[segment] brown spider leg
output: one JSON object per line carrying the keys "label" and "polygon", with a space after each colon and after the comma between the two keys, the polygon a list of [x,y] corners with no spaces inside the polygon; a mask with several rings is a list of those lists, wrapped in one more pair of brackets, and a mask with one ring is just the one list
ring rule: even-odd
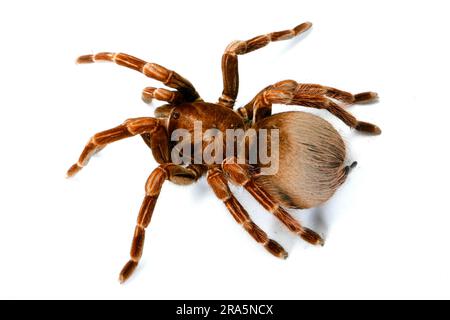
{"label": "brown spider leg", "polygon": [[332,87],[328,87],[315,84],[309,84],[309,86],[313,87],[321,87],[325,89],[325,95],[332,98],[344,103],[346,105],[361,103],[368,103],[376,101],[378,98],[378,94],[375,92],[363,92],[356,94],[352,94],[348,92],[337,89]]}
{"label": "brown spider leg", "polygon": [[304,240],[314,245],[323,245],[324,241],[319,234],[312,230],[303,226],[293,217],[277,203],[272,198],[269,194],[255,183],[253,175],[249,170],[249,166],[245,164],[241,165],[236,162],[236,158],[232,157],[224,160],[222,164],[222,169],[233,182],[243,187],[268,211],[272,213],[291,231],[299,235]]}
{"label": "brown spider leg", "polygon": [[[263,118],[270,115],[273,103],[289,105],[298,105],[320,109],[325,109],[340,119],[350,127],[360,131],[377,135],[381,133],[381,129],[373,124],[357,120],[353,115],[327,97],[325,95],[327,88],[317,88],[317,86],[312,87],[308,84],[299,84],[292,80],[286,80],[277,83],[261,93],[255,98],[253,113],[253,122],[257,122]],[[369,95],[364,92],[363,96]]]}
{"label": "brown spider leg", "polygon": [[[301,84],[303,90],[305,94],[317,96],[325,96],[336,100],[343,103],[343,106],[348,106],[352,104],[363,103],[368,103],[376,101],[378,97],[378,94],[374,92],[364,92],[356,94],[352,94],[348,92],[331,87],[324,86],[317,84]],[[289,85],[293,80],[286,80],[267,87],[262,90],[248,103],[244,106],[238,109],[237,112],[246,119],[249,120],[253,119],[253,115],[256,101],[262,97],[265,92],[272,88],[283,89],[283,85],[287,85],[287,90],[293,90]],[[263,117],[270,115],[270,110],[265,110]],[[295,81],[295,86],[299,85]]]}
{"label": "brown spider leg", "polygon": [[[329,97],[343,103],[345,105],[349,105],[357,103],[365,103],[374,101],[378,98],[378,94],[374,92],[365,92],[354,94],[341,90],[332,87],[324,86],[317,84],[298,84],[299,88],[297,90],[309,95],[319,95]],[[276,87],[277,83],[273,86]]]}
{"label": "brown spider leg", "polygon": [[234,196],[228,186],[228,182],[219,168],[209,169],[207,179],[209,184],[218,198],[223,201],[225,205],[236,221],[243,226],[248,233],[259,243],[263,245],[265,249],[275,256],[283,259],[287,258],[288,254],[277,242],[267,237],[267,234],[254,223],[247,212]]}
{"label": "brown spider leg", "polygon": [[183,102],[184,102],[184,98],[182,94],[180,92],[176,91],[172,91],[161,88],[150,87],[146,87],[142,92],[142,100],[147,103],[151,103],[153,99],[154,99],[167,102],[171,104],[177,104]]}
{"label": "brown spider leg", "polygon": [[[81,154],[77,163],[71,166],[66,175],[70,177],[74,175],[78,172],[85,166],[86,166],[92,155],[94,154],[106,146],[106,145],[119,140],[141,134],[146,134],[151,135],[155,133],[157,140],[163,129],[165,131],[161,120],[147,117],[135,118],[126,120],[123,124],[111,129],[97,133],[89,140]],[[163,144],[153,153],[158,162],[164,162],[166,158],[168,161],[168,154],[167,139],[165,148]]]}
{"label": "brown spider leg", "polygon": [[119,65],[138,71],[149,77],[159,81],[170,87],[178,90],[187,102],[191,102],[200,99],[199,95],[193,85],[186,79],[175,72],[157,64],[148,62],[124,53],[117,53],[104,52],[100,53],[80,56],[76,62],[82,64],[103,61],[107,61],[114,62]]}
{"label": "brown spider leg", "polygon": [[188,168],[173,164],[162,164],[151,173],[146,183],[145,190],[145,196],[140,209],[134,234],[130,254],[130,260],[125,264],[120,273],[119,279],[121,283],[125,282],[132,274],[136,268],[142,256],[145,237],[145,230],[149,224],[159,195],[163,184],[166,179],[181,184],[188,184],[197,180],[202,174],[202,173],[196,170],[199,168],[187,167]]}
{"label": "brown spider leg", "polygon": [[242,55],[261,48],[272,42],[290,39],[300,34],[309,29],[313,25],[309,22],[305,22],[290,30],[286,30],[277,32],[273,32],[265,35],[260,35],[246,41],[234,41],[228,45],[222,57],[223,89],[222,95],[219,99],[219,104],[231,108],[233,108],[238,92],[239,86],[238,61],[237,55]]}

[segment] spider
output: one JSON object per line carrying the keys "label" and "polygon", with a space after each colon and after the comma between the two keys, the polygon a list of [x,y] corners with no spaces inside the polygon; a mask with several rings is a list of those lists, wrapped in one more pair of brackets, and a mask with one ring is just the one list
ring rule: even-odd
{"label": "spider", "polygon": [[[130,118],[117,127],[97,133],[90,138],[78,160],[67,172],[68,177],[73,176],[87,164],[91,156],[112,142],[139,135],[150,148],[155,159],[160,164],[148,177],[145,187],[145,195],[138,216],[131,247],[130,258],[121,271],[119,279],[122,283],[130,277],[136,268],[143,252],[145,231],[149,224],[163,183],[168,180],[176,184],[187,185],[195,182],[204,175],[217,198],[222,201],[235,220],[248,232],[251,237],[273,255],[280,258],[287,258],[288,254],[280,244],[269,238],[267,234],[253,222],[249,214],[230,191],[229,182],[244,187],[265,209],[273,214],[292,232],[313,245],[323,245],[324,241],[318,233],[304,226],[287,212],[285,208],[309,208],[317,206],[328,200],[345,180],[349,171],[356,163],[345,165],[346,157],[345,145],[341,137],[331,124],[319,117],[305,112],[284,112],[272,115],[271,104],[297,105],[327,110],[353,129],[375,135],[382,132],[376,125],[360,121],[343,108],[348,105],[377,100],[377,93],[371,92],[353,94],[330,87],[316,84],[301,84],[291,80],[280,81],[261,90],[250,102],[236,110],[233,109],[238,92],[239,79],[238,70],[238,56],[260,49],[271,42],[290,39],[308,30],[313,24],[305,22],[292,29],[261,35],[246,41],[234,41],[227,46],[222,57],[223,93],[216,103],[204,102],[192,84],[177,73],[157,64],[145,61],[127,54],[106,52],[80,56],[76,61],[83,64],[104,61],[109,61],[137,71],[175,90],[151,87],[145,88],[141,94],[145,103],[155,99],[168,103],[155,109],[155,117]],[[204,131],[211,127],[223,131],[231,128],[244,130],[274,128],[279,129],[278,172],[262,176],[260,164],[239,163],[234,155],[226,158],[220,163],[174,163],[171,152],[175,146],[169,139],[174,129],[184,129],[192,133],[195,121],[201,121]]]}

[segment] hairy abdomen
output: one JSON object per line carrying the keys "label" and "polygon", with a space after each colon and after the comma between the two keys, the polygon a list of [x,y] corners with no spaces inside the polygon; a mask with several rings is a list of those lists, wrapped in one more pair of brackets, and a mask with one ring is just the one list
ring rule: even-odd
{"label": "hairy abdomen", "polygon": [[328,200],[345,180],[346,176],[345,163],[346,152],[344,143],[338,132],[325,120],[315,115],[303,112],[285,112],[270,116],[257,124],[257,128],[278,128],[280,137],[279,150],[279,168],[276,174],[268,176],[259,176],[256,181],[279,202],[285,207],[306,208],[314,207]]}

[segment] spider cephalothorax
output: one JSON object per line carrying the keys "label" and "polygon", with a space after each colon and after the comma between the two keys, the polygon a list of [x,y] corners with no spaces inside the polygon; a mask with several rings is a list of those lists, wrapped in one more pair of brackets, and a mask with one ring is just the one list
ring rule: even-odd
{"label": "spider cephalothorax", "polygon": [[[68,177],[72,176],[87,164],[91,156],[112,142],[140,134],[160,165],[150,174],[145,187],[145,196],[138,217],[129,260],[120,273],[120,282],[127,280],[135,269],[142,254],[146,228],[149,224],[161,187],[166,179],[178,184],[191,184],[206,174],[208,182],[217,197],[222,201],[238,223],[242,225],[249,234],[268,251],[277,257],[286,258],[287,252],[254,223],[247,212],[230,191],[228,182],[242,186],[265,208],[272,213],[290,230],[311,244],[323,244],[323,239],[315,232],[303,226],[283,208],[307,208],[319,205],[329,199],[344,181],[351,166],[345,166],[346,154],[345,145],[340,135],[328,122],[317,116],[303,112],[286,112],[272,115],[271,104],[298,105],[327,110],[356,130],[379,135],[381,130],[373,124],[359,121],[343,108],[347,105],[375,100],[378,96],[372,92],[353,94],[333,88],[314,84],[300,84],[292,80],[280,81],[263,89],[249,103],[235,111],[233,107],[238,93],[238,56],[260,48],[272,41],[289,39],[309,29],[311,23],[304,23],[292,29],[255,37],[247,41],[234,41],[227,47],[222,58],[222,65],[224,89],[217,103],[204,102],[190,82],[175,72],[153,63],[147,62],[123,53],[101,53],[78,57],[78,63],[89,63],[101,61],[109,61],[138,71],[176,90],[148,87],[143,90],[143,100],[149,102],[154,99],[169,103],[155,109],[155,117],[130,118],[117,127],[95,134],[85,147],[78,161],[68,170]],[[201,135],[212,129],[223,132],[229,129],[260,132],[269,130],[269,134],[263,138],[259,136],[258,147],[263,140],[271,141],[274,136],[270,131],[277,128],[279,144],[276,149],[266,142],[272,156],[277,156],[277,170],[270,174],[261,174],[264,167],[260,161],[250,164],[248,157],[239,162],[236,154],[229,154],[218,163],[204,160],[188,162],[195,158],[195,154],[183,154],[184,160],[181,164],[173,159],[181,152],[170,138],[177,129],[195,134],[196,123],[201,123]],[[205,151],[206,143],[201,143],[200,152]],[[224,139],[224,149],[231,144]]]}

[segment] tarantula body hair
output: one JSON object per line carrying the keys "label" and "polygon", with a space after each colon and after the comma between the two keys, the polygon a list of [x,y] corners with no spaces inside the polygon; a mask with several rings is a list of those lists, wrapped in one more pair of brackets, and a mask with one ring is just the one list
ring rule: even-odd
{"label": "tarantula body hair", "polygon": [[278,128],[280,136],[279,157],[279,167],[276,173],[272,175],[258,175],[255,182],[269,193],[274,199],[284,207],[305,209],[318,206],[327,201],[344,181],[347,176],[348,168],[345,164],[346,158],[346,148],[344,142],[338,132],[326,121],[320,117],[306,112],[283,112],[268,117],[257,123],[258,128]]}
{"label": "tarantula body hair", "polygon": [[[178,73],[152,62],[148,62],[124,53],[101,52],[97,54],[80,56],[77,61],[81,64],[108,61],[137,71],[158,81],[171,89],[150,87],[142,89],[142,97],[145,102],[157,100],[167,103],[155,109],[155,117],[132,118],[113,128],[94,134],[84,148],[77,162],[68,169],[67,176],[71,177],[87,165],[92,155],[115,141],[140,135],[159,164],[149,175],[144,188],[145,195],[138,214],[128,262],[123,267],[119,277],[121,282],[126,281],[134,272],[142,256],[147,227],[150,223],[162,186],[166,181],[187,186],[204,176],[217,199],[221,201],[232,216],[256,242],[275,257],[287,258],[288,254],[280,244],[268,236],[252,219],[250,215],[235,197],[229,187],[230,183],[241,186],[288,229],[310,244],[323,246],[324,240],[318,233],[304,226],[288,212],[285,208],[310,208],[320,205],[328,200],[345,180],[350,170],[357,163],[347,164],[345,145],[342,138],[332,125],[318,116],[298,111],[272,114],[272,104],[296,105],[326,110],[357,131],[377,135],[382,132],[376,125],[360,121],[345,109],[348,105],[375,101],[378,95],[372,91],[354,94],[331,87],[315,84],[304,84],[291,80],[284,80],[265,87],[250,102],[234,110],[239,87],[238,56],[260,49],[271,42],[289,39],[309,29],[312,23],[305,22],[292,29],[261,35],[246,41],[233,41],[226,48],[222,57],[223,91],[216,103],[205,102],[192,84]],[[178,142],[172,138],[181,133],[185,135]]]}

